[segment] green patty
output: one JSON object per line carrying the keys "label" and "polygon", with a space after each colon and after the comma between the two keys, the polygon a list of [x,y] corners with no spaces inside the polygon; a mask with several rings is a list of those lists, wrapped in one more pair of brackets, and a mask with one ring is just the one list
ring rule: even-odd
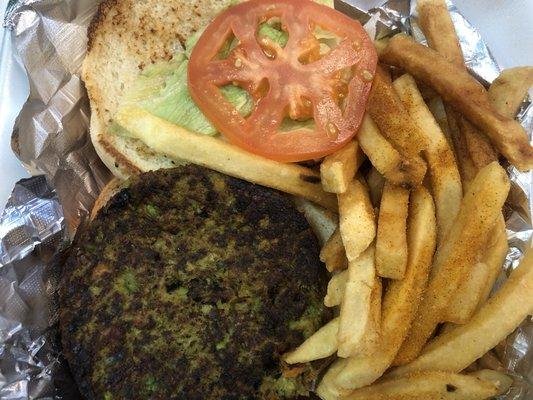
{"label": "green patty", "polygon": [[198,167],[188,166],[177,169],[144,174],[115,196],[80,236],[64,268],[61,296],[61,326],[64,351],[82,393],[89,399],[225,399],[290,399],[307,394],[315,374],[310,365],[297,378],[285,378],[281,371],[280,355],[298,345],[325,322],[322,301],[324,291],[323,267],[319,260],[317,243],[306,221],[285,195]]}

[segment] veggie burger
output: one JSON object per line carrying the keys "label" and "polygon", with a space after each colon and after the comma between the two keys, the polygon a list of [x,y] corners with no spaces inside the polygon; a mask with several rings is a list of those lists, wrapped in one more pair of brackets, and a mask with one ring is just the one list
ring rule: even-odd
{"label": "veggie burger", "polygon": [[226,0],[164,1],[104,0],[88,30],[88,52],[82,69],[91,104],[90,136],[99,155],[114,175],[127,181],[112,189],[112,195],[98,200],[103,206],[78,236],[64,269],[61,293],[61,328],[64,351],[82,395],[89,399],[286,399],[309,398],[328,360],[288,366],[281,355],[298,346],[331,317],[321,304],[325,291],[324,269],[319,259],[319,244],[307,221],[287,194],[297,195],[334,211],[336,207],[336,196],[323,191],[313,162],[345,146],[360,128],[378,58],[373,43],[359,23],[334,10],[331,1],[289,0],[252,0],[243,2]]}

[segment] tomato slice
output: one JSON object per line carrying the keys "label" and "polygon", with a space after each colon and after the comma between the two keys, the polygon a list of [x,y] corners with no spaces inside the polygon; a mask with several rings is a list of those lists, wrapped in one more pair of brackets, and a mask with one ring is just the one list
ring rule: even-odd
{"label": "tomato slice", "polygon": [[[373,43],[359,23],[332,9],[309,0],[251,0],[230,8],[215,19],[207,28],[194,48],[189,62],[188,79],[192,98],[220,132],[231,142],[249,151],[275,160],[292,162],[320,158],[341,147],[355,135],[361,123],[377,62],[377,55]],[[242,116],[220,91],[220,87],[233,84],[238,85],[250,93],[255,101],[255,107],[248,117]],[[260,23],[277,19],[289,37],[284,47],[258,34]],[[339,43],[323,56],[320,52],[320,44],[315,35],[316,27],[336,35]],[[313,118],[315,127],[284,132],[280,127],[286,117],[298,120]],[[220,52],[233,36],[236,44],[225,59],[221,59]]]}

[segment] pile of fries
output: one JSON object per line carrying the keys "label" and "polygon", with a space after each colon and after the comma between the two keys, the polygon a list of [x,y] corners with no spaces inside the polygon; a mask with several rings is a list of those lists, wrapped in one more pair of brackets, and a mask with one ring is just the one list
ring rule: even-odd
{"label": "pile of fries", "polygon": [[[498,161],[501,154],[521,171],[533,168],[533,151],[525,132],[513,118],[533,81],[533,68],[524,67],[504,71],[487,92],[467,71],[453,25],[444,0],[418,0],[421,26],[431,47],[424,47],[405,35],[394,36],[380,51],[380,60],[363,125],[354,142],[324,160],[320,167],[323,190],[337,195],[339,220],[337,228],[322,248],[321,258],[332,275],[324,302],[327,307],[337,307],[338,315],[295,350],[285,355],[284,360],[289,364],[303,363],[327,357],[336,357],[318,386],[318,394],[323,400],[345,399],[486,399],[507,391],[513,380],[500,371],[491,370],[460,374],[502,341],[533,311],[533,250],[528,250],[522,262],[501,288],[489,297],[502,267],[508,248],[502,208],[508,196],[511,183]],[[363,169],[365,155],[371,163],[370,171]]]}
{"label": "pile of fries", "polygon": [[[322,161],[319,172],[301,165],[281,163],[256,156],[219,139],[197,135],[136,108],[122,108],[115,118],[122,127],[155,151],[310,200],[325,209],[300,202],[301,209],[316,222],[323,244],[321,259],[332,274],[324,304],[338,311],[337,316],[291,353],[285,354],[284,361],[292,365],[335,356],[317,391],[322,399],[484,399],[506,392],[513,381],[502,372],[487,369],[464,375],[465,370],[505,339],[533,310],[533,250],[528,250],[520,265],[490,298],[508,249],[503,209],[511,184],[499,161],[501,155],[522,171],[533,169],[533,151],[525,131],[514,119],[519,106],[533,82],[533,66],[505,70],[488,91],[467,72],[458,40],[444,0],[418,0],[420,24],[430,47],[419,44],[403,34],[377,46],[382,64],[378,67],[364,120],[355,140]],[[336,227],[326,227],[332,219]]]}

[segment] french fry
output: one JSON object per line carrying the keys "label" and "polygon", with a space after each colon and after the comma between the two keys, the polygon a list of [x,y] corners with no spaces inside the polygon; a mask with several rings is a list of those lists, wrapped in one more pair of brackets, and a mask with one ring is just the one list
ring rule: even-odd
{"label": "french fry", "polygon": [[397,185],[408,188],[415,187],[422,183],[425,173],[425,164],[419,159],[409,160],[404,157],[384,138],[379,129],[372,119],[366,114],[357,136],[358,142],[361,148],[376,169],[391,182]]}
{"label": "french fry", "polygon": [[[327,357],[335,353],[338,344],[337,337],[339,326],[339,318],[336,318],[320,330],[295,351],[296,355],[286,359],[287,363],[292,363],[305,362]],[[376,276],[374,285],[371,292],[369,321],[367,325],[365,333],[354,352],[357,354],[372,354],[376,349],[380,340],[381,311],[382,285],[381,279]],[[344,290],[346,286],[346,282],[344,282]]]}
{"label": "french fry", "polygon": [[492,84],[489,89],[489,96],[492,104],[497,111],[502,115],[509,118],[514,118],[518,112],[519,108],[529,89],[533,84],[533,67],[517,67],[504,70],[496,80]]}
{"label": "french fry", "polygon": [[320,260],[325,264],[328,271],[331,272],[347,269],[348,265],[348,261],[345,250],[341,235],[340,229],[338,227],[330,237],[322,248],[320,254]]}
{"label": "french fry", "polygon": [[358,179],[354,179],[349,185],[346,192],[338,195],[339,213],[339,224],[340,232],[348,261],[355,261],[369,246],[374,240],[376,233],[376,225],[374,211],[369,196],[367,188]]}
{"label": "french fry", "polygon": [[439,97],[437,93],[430,87],[424,84],[419,82],[420,83],[417,83],[418,88],[425,102],[427,103],[431,102],[435,98],[439,99]]}
{"label": "french fry", "polygon": [[[501,270],[508,248],[504,219],[502,214],[498,219],[490,235],[486,248],[482,248],[479,255],[480,261],[470,268],[470,273],[465,276],[464,280],[459,287],[452,300],[446,307],[444,320],[457,324],[463,324],[467,322],[475,312],[487,299]],[[451,324],[443,327],[443,332],[450,330],[455,325]]]}
{"label": "french fry", "polygon": [[[428,40],[428,44],[439,53],[452,63],[465,70],[464,59],[458,38],[445,1],[443,0],[423,0],[417,3],[420,24],[422,29]],[[477,169],[481,168],[498,159],[497,155],[488,139],[454,110],[447,106],[446,112],[449,118],[454,119],[457,123],[459,130],[459,134],[463,136],[464,143],[457,142],[456,146],[464,146],[468,153],[468,158]],[[474,176],[469,169],[469,161],[465,159],[466,155],[460,151],[458,151],[461,157],[461,162],[463,171],[463,176],[467,183],[472,180]]]}
{"label": "french fry", "polygon": [[338,216],[334,213],[321,207],[314,203],[300,197],[295,197],[294,201],[298,209],[303,213],[318,239],[321,246],[323,246],[332,235],[335,230],[338,226]]}
{"label": "french fry", "polygon": [[509,249],[506,232],[505,221],[502,215],[501,216],[492,232],[493,237],[489,246],[484,255],[483,262],[488,266],[489,272],[487,280],[487,284],[483,289],[480,295],[477,309],[479,310],[488,299],[496,281],[502,270],[502,266],[504,262]]}
{"label": "french fry", "polygon": [[448,142],[451,149],[453,150],[452,142],[449,130],[450,129],[445,109],[444,104],[441,98],[437,96],[428,101],[427,105],[432,114],[445,136]]}
{"label": "french fry", "polygon": [[134,137],[140,140],[157,153],[164,154],[172,158],[186,161],[216,170],[225,174],[302,197],[312,201],[332,211],[337,211],[337,202],[334,195],[324,192],[320,184],[320,176],[310,169],[294,164],[286,164],[260,157],[218,139],[208,136],[195,134],[155,116],[137,107],[126,107],[119,109],[114,120],[125,129]]}
{"label": "french fry", "polygon": [[412,118],[418,125],[425,137],[428,147],[426,151],[426,158],[428,162],[429,172],[436,205],[438,233],[439,241],[443,239],[458,213],[462,197],[462,187],[461,178],[454,155],[446,138],[435,119],[426,105],[418,89],[415,81],[411,76],[406,74],[394,81],[393,86]]}
{"label": "french fry", "polygon": [[[422,131],[428,135],[429,147],[427,154],[430,173],[432,179],[435,174],[442,174],[446,169],[447,165],[435,165],[431,159],[432,139],[440,138],[440,144],[445,143],[443,135],[439,133],[437,127],[423,102],[422,97],[417,93],[415,80],[407,74],[395,81],[393,85],[415,121],[422,127]],[[446,315],[446,321],[458,323],[465,323],[475,311],[479,301],[481,293],[488,282],[489,268],[487,264],[481,262],[472,268],[473,273],[468,274],[455,295],[454,300],[447,306]],[[438,224],[441,229],[439,237],[442,239],[450,225],[456,217],[461,200],[461,183],[458,171],[448,146],[448,153],[453,166],[452,194],[444,193],[440,200],[446,202],[453,201],[453,212],[451,216],[439,218],[439,193],[437,185],[446,182],[440,177],[432,181],[436,183],[432,185],[434,189],[437,208],[437,214]],[[476,157],[469,154],[476,168],[487,164],[495,158],[494,154]],[[435,149],[433,158],[438,164],[444,160],[439,150]],[[465,125],[464,129],[475,129],[467,122],[460,118]],[[479,144],[475,143],[469,146],[480,149]],[[488,152],[492,150],[489,143]],[[468,135],[464,137],[468,142]]]}
{"label": "french fry", "polygon": [[373,355],[376,351],[381,342],[380,343],[381,335],[381,317],[382,295],[382,282],[380,278],[376,276],[374,285],[372,289],[370,303],[370,311],[369,322],[362,338],[353,352],[351,357],[368,356]]}
{"label": "french fry", "polygon": [[400,350],[401,358],[408,362],[416,358],[434,331],[438,323],[442,322],[443,314],[459,285],[471,266],[476,262],[480,250],[487,242],[489,235],[501,213],[502,207],[507,197],[510,186],[505,170],[495,162],[482,169],[471,184],[462,202],[459,213],[445,239],[438,248],[434,261],[429,283],[417,316],[414,321],[409,335]]}
{"label": "french fry", "polygon": [[475,312],[478,305],[479,300],[484,289],[488,284],[488,280],[490,272],[488,265],[483,262],[478,262],[471,269],[465,280],[461,283],[451,301],[446,307],[444,312],[443,321],[450,322],[456,324],[465,324]]}
{"label": "french fry", "polygon": [[513,383],[513,379],[508,375],[499,371],[490,369],[484,369],[467,374],[485,381],[493,382],[497,387],[498,391],[497,395],[502,395],[506,393],[509,389]]}
{"label": "french fry", "polygon": [[488,138],[481,133],[468,121],[464,118],[458,118],[458,124],[461,134],[464,136],[469,156],[474,166],[478,170],[494,161],[498,161],[498,155],[494,149]]}
{"label": "french fry", "polygon": [[389,39],[385,37],[377,40],[374,43],[378,54],[378,56],[380,52],[386,48]]}
{"label": "french fry", "polygon": [[324,305],[327,307],[334,307],[340,305],[345,291],[346,283],[348,279],[348,270],[344,270],[333,275],[328,284],[327,293],[324,299]]}
{"label": "french fry", "polygon": [[409,200],[409,191],[400,187],[386,183],[383,189],[379,213],[378,226],[376,241],[376,269],[379,276],[392,279],[402,279],[405,273],[407,262],[407,220]]}
{"label": "french fry", "polygon": [[348,395],[350,391],[342,391],[335,382],[340,371],[345,367],[349,360],[347,359],[340,358],[333,362],[326,372],[319,384],[316,392],[322,400],[338,400],[344,395]]}
{"label": "french fry", "polygon": [[356,350],[364,335],[367,331],[371,318],[371,296],[375,280],[375,265],[374,258],[375,250],[373,245],[366,249],[357,259],[350,262],[348,269],[348,279],[346,283],[345,291],[340,309],[340,322],[338,334],[338,355],[343,358],[351,356]]}
{"label": "french fry", "polygon": [[295,350],[283,356],[284,361],[290,364],[304,363],[328,357],[334,354],[337,350],[337,335],[339,327],[339,318],[337,317],[332,320],[317,331]]}
{"label": "french fry", "polygon": [[419,304],[426,284],[433,255],[436,245],[436,229],[435,210],[432,198],[427,189],[421,187],[412,192],[409,214],[408,233],[409,259],[405,277],[401,280],[391,281],[386,290],[382,305],[381,341],[378,350],[370,356],[356,357],[350,358],[335,379],[331,379],[328,385],[330,392],[334,386],[339,391],[350,391],[370,384],[380,377],[391,364],[395,356],[406,336]]}
{"label": "french fry", "polygon": [[349,182],[351,182],[355,176],[356,172],[364,161],[365,157],[356,141],[352,141],[333,154],[326,157],[320,167],[322,184],[324,191],[332,193],[344,193],[347,189]]}
{"label": "french fry", "polygon": [[475,362],[481,368],[497,370],[503,370],[504,368],[502,363],[494,353],[493,351],[489,351],[479,359]]}
{"label": "french fry", "polygon": [[383,189],[385,182],[385,178],[380,174],[378,170],[372,167],[368,173],[366,177],[367,184],[368,184],[371,201],[374,207],[379,207],[381,200]]}
{"label": "french fry", "polygon": [[417,9],[419,16],[419,20],[420,26],[426,37],[429,46],[438,52],[451,62],[458,65],[464,65],[464,60],[463,55],[452,20],[451,20],[447,6],[444,0],[419,0],[417,3]]}
{"label": "french fry", "polygon": [[402,376],[418,371],[438,370],[443,371],[457,372],[463,370],[490,350],[496,346],[517,328],[527,316],[533,312],[533,250],[530,243],[518,268],[513,271],[508,279],[502,286],[472,318],[467,324],[460,326],[445,334],[439,336],[427,345],[423,352],[415,361],[391,371],[391,376]]}
{"label": "french fry", "polygon": [[459,120],[462,119],[461,115],[457,113],[454,109],[447,104],[444,105],[446,111],[450,135],[453,145],[456,158],[459,168],[463,184],[463,189],[466,190],[468,185],[475,177],[478,171],[470,155],[466,138],[462,133],[459,126]]}
{"label": "french fry", "polygon": [[342,399],[349,400],[366,400],[370,399],[389,400],[421,400],[425,399],[456,400],[481,400],[488,399],[496,395],[500,392],[500,385],[492,380],[486,380],[476,376],[463,375],[446,372],[438,372],[432,371],[412,374],[408,376],[385,380],[370,386],[355,391]]}
{"label": "french fry", "polygon": [[409,158],[420,158],[420,152],[425,149],[426,145],[425,137],[420,131],[419,127],[413,122],[403,104],[398,97],[392,86],[392,82],[389,73],[382,68],[378,66],[367,105],[367,109],[370,116],[377,125],[381,132],[394,147],[403,155]]}
{"label": "french fry", "polygon": [[519,123],[498,113],[491,104],[489,96],[487,92],[478,81],[462,68],[451,63],[434,50],[420,44],[402,33],[393,37],[384,51],[380,55],[381,60],[389,64],[402,68],[417,79],[433,87],[443,99],[459,111],[475,126],[487,135],[495,147],[514,165],[522,171],[528,171],[533,165],[533,151],[526,133]]}
{"label": "french fry", "polygon": [[420,155],[421,150],[426,148],[426,144],[423,135],[418,127],[412,120],[393,88],[389,74],[383,69],[378,67],[369,98],[367,109],[370,116],[379,128],[380,132],[393,146],[405,160],[413,171],[411,174],[417,177],[424,177],[427,167]]}
{"label": "french fry", "polygon": [[[445,312],[446,316],[445,320],[457,324],[463,324],[467,322],[478,309],[482,306],[489,296],[496,280],[499,275],[508,250],[508,246],[505,227],[505,221],[501,215],[492,231],[486,248],[482,250],[481,261],[474,266],[471,272],[465,279],[460,286],[452,301],[446,308]],[[443,329],[446,331],[447,327]]]}

